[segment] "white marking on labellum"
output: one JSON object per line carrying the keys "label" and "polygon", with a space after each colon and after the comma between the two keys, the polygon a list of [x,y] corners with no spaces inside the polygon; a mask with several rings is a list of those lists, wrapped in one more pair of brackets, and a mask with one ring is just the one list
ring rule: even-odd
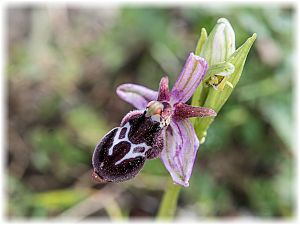
{"label": "white marking on labellum", "polygon": [[[140,156],[145,157],[145,152],[153,147],[149,146],[148,147],[145,143],[136,145],[131,143],[131,147],[127,154],[121,159],[114,164],[117,165],[124,161],[124,160],[138,157]],[[144,152],[133,152],[133,149],[136,147],[143,147],[147,150]]]}
{"label": "white marking on labellum", "polygon": [[133,149],[134,154],[136,152],[144,152],[145,150],[145,148],[141,147],[137,147]]}
{"label": "white marking on labellum", "polygon": [[157,114],[153,115],[151,117],[152,122],[153,121],[160,122],[161,120],[161,116]]}
{"label": "white marking on labellum", "polygon": [[[121,142],[122,141],[128,141],[130,143],[129,139],[128,138],[128,134],[130,126],[129,122],[127,122],[123,127],[119,127],[117,130],[116,134],[115,134],[112,146],[109,149],[109,150],[108,154],[111,155],[113,154],[113,150],[114,146]],[[127,129],[125,135],[120,135],[122,130],[124,129],[125,128]]]}
{"label": "white marking on labellum", "polygon": [[[145,157],[146,151],[152,148],[152,147],[147,145],[146,143],[134,144],[129,140],[128,136],[130,129],[130,125],[128,121],[123,127],[119,127],[114,137],[113,143],[111,147],[109,149],[108,154],[111,155],[113,154],[113,148],[119,143],[124,141],[129,143],[131,147],[130,148],[130,149],[122,159],[118,160],[115,164],[116,165],[120,164],[122,162],[127,159],[135,158],[140,156]],[[137,152],[133,150],[136,148],[143,148],[146,150],[142,152]],[[124,134],[120,135],[121,131],[125,128],[126,128],[126,132],[124,136]]]}
{"label": "white marking on labellum", "polygon": [[126,132],[127,132],[127,128],[125,127],[123,127],[120,132],[119,139],[121,139],[125,138]]}

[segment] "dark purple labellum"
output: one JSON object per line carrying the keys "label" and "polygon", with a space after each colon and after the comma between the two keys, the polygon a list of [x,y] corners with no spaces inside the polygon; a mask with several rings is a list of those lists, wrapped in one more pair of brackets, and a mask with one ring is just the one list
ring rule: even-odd
{"label": "dark purple labellum", "polygon": [[127,114],[124,118],[121,124],[121,127],[117,127],[113,129],[107,134],[105,136],[96,147],[94,152],[92,161],[94,169],[93,177],[98,181],[103,182],[119,182],[131,179],[132,178],[137,175],[144,165],[146,159],[156,158],[162,150],[162,143],[160,135],[163,128],[160,122],[153,120],[151,116],[147,117],[146,115],[146,111],[134,111]]}

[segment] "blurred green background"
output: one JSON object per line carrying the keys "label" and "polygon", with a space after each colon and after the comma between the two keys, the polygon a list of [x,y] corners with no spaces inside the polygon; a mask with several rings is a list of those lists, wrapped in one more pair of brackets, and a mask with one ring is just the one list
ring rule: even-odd
{"label": "blurred green background", "polygon": [[172,86],[189,52],[194,51],[202,26],[209,32],[220,17],[228,18],[235,30],[237,47],[256,31],[258,37],[249,55],[239,84],[209,130],[205,144],[200,147],[189,187],[181,190],[176,219],[186,219],[236,217],[289,218],[295,214],[294,171],[295,160],[293,116],[293,93],[295,45],[295,9],[289,5],[261,7],[241,6],[198,6],[182,8],[178,7],[165,8],[159,7],[80,7],[13,5],[6,8],[7,91],[8,103],[8,121],[7,125],[8,149],[6,165],[8,169],[5,190],[7,195],[6,218],[70,218],[78,220],[100,217],[112,220],[134,218],[153,218],[156,214],[169,175],[159,159],[148,161],[140,174],[133,180],[118,184],[97,184],[91,178],[91,156],[95,146],[105,133],[119,124],[122,118],[132,107],[118,98],[114,90],[118,85],[127,82],[138,83],[157,90],[161,76],[168,75]]}

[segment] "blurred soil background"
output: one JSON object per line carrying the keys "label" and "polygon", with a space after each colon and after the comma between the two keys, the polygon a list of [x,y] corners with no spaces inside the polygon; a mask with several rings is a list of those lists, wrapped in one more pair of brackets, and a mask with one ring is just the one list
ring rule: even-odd
{"label": "blurred soil background", "polygon": [[295,11],[292,6],[253,7],[249,6],[196,6],[183,8],[175,7],[81,7],[45,6],[41,5],[11,5],[6,8],[6,43],[7,61],[5,78],[7,102],[7,117],[6,128],[7,144],[5,165],[7,169],[5,191],[7,198],[5,215],[8,219],[45,218],[84,220],[105,218],[111,220],[135,218],[153,218],[156,214],[169,175],[159,159],[148,161],[140,174],[133,180],[119,184],[97,184],[91,178],[91,157],[95,146],[105,133],[119,124],[122,118],[132,107],[117,97],[115,89],[118,85],[128,82],[141,84],[157,90],[160,77],[168,74],[172,86],[188,54],[194,50],[202,27],[210,31],[220,16],[229,19],[235,31],[237,48],[256,31],[258,37],[248,57],[241,80],[227,103],[209,130],[206,142],[200,148],[189,187],[181,190],[176,219],[222,218],[229,217],[290,218],[294,216],[295,205],[294,178],[295,152],[294,145],[293,84],[295,77]]}

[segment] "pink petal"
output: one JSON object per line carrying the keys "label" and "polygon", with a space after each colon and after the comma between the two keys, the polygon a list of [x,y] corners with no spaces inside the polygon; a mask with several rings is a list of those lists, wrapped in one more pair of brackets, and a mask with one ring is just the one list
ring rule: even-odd
{"label": "pink petal", "polygon": [[194,163],[196,155],[199,145],[199,141],[196,135],[193,127],[191,123],[188,119],[183,119],[185,120],[177,121],[172,120],[165,133],[163,133],[164,137],[164,148],[161,153],[161,159],[167,169],[171,175],[174,182],[178,184],[182,185],[186,187],[189,186],[189,181]]}
{"label": "pink petal", "polygon": [[157,92],[147,88],[146,87],[134,84],[128,84],[130,83],[126,84],[119,85],[116,91],[120,98],[134,106],[135,108],[140,109],[145,109],[146,107],[149,102],[157,99],[158,94]]}
{"label": "pink petal", "polygon": [[200,83],[207,69],[207,62],[202,58],[193,54],[191,52],[180,75],[175,83],[175,84],[171,92],[171,102],[173,103],[180,102],[184,102],[188,101],[193,94]]}
{"label": "pink petal", "polygon": [[203,107],[196,107],[185,104],[180,102],[181,103],[175,104],[175,108],[173,118],[177,119],[175,120],[180,120],[192,117],[203,117],[216,116],[217,114],[214,110],[209,108]]}
{"label": "pink petal", "polygon": [[160,82],[158,94],[158,99],[156,100],[161,101],[168,101],[170,100],[170,96],[168,84],[169,80],[168,82],[168,77],[166,76],[167,77],[163,77]]}

